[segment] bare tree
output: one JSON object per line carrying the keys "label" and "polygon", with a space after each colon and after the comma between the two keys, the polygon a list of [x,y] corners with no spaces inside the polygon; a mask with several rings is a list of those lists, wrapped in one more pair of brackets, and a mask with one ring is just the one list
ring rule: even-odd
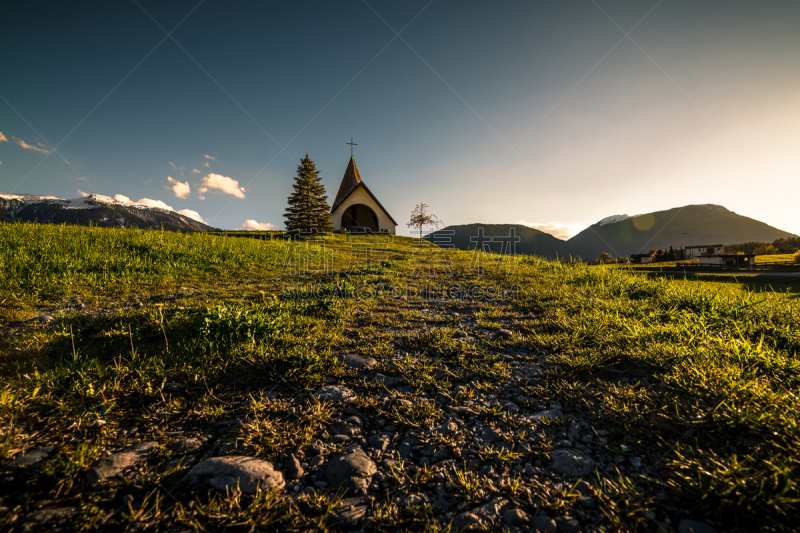
{"label": "bare tree", "polygon": [[437,229],[442,223],[436,215],[427,213],[428,204],[420,203],[414,209],[411,214],[410,222],[407,225],[408,227],[418,229],[420,233],[420,240],[422,237],[422,229],[426,226]]}

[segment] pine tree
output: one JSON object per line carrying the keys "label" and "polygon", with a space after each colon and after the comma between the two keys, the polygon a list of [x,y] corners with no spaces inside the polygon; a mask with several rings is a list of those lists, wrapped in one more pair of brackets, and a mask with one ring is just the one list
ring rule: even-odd
{"label": "pine tree", "polygon": [[327,203],[327,197],[325,189],[321,182],[321,177],[318,172],[313,161],[306,155],[297,167],[297,174],[293,186],[294,192],[288,197],[288,206],[284,215],[286,222],[285,226],[287,231],[318,232],[332,231],[330,209]]}

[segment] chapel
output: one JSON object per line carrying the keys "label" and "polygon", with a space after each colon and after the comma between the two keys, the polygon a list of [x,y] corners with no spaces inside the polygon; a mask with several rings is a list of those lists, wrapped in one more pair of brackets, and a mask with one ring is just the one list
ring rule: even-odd
{"label": "chapel", "polygon": [[362,180],[353,157],[351,157],[331,209],[331,221],[335,230],[345,229],[351,232],[369,232],[376,233],[381,232],[396,233],[397,222],[388,213]]}

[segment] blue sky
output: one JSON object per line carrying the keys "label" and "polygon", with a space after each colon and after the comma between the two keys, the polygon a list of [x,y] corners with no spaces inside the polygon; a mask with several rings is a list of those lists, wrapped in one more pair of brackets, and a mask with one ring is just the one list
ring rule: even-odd
{"label": "blue sky", "polygon": [[424,202],[448,224],[525,222],[564,236],[609,215],[641,213],[695,203],[715,203],[800,235],[800,42],[798,2],[593,1],[557,2],[353,1],[331,2],[206,2],[108,2],[3,4],[0,17],[0,191],[74,198],[82,192],[161,201],[178,210],[193,210],[215,227],[238,228],[247,220],[280,227],[298,159],[307,153],[315,161],[332,200],[347,163],[351,135],[361,176],[396,220],[404,222],[416,203]]}

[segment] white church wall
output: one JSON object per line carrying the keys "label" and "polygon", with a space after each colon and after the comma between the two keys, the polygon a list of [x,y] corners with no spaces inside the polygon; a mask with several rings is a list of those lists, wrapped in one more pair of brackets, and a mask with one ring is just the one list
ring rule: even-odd
{"label": "white church wall", "polygon": [[342,217],[347,208],[355,204],[363,204],[369,206],[375,213],[378,219],[378,225],[381,230],[386,229],[392,234],[396,234],[396,226],[365,190],[363,187],[359,187],[353,192],[347,198],[332,214],[331,220],[335,230],[341,230],[341,225]]}

